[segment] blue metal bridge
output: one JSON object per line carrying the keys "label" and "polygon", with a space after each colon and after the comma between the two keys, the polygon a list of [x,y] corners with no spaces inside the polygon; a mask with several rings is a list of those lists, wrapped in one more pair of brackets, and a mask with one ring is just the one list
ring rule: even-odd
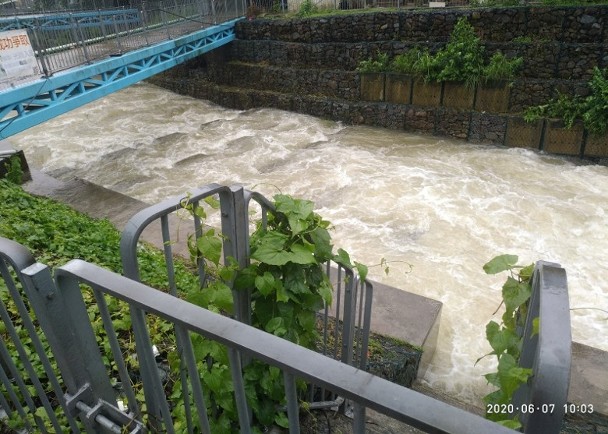
{"label": "blue metal bridge", "polygon": [[[143,3],[134,7],[106,10],[17,15],[10,17],[0,17],[0,139],[4,139],[45,121],[140,81],[230,42],[234,39],[234,26],[245,14],[245,0],[176,0]],[[9,50],[13,48],[13,65],[25,64],[24,48],[28,48],[36,57],[28,76],[11,79],[3,66]]]}

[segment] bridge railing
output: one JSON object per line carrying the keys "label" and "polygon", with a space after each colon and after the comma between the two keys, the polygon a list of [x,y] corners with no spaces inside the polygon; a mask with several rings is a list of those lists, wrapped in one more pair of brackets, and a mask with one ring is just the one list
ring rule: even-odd
{"label": "bridge railing", "polygon": [[[144,433],[144,427],[139,421],[143,415],[138,399],[131,387],[133,373],[126,370],[127,360],[135,356],[122,346],[115,325],[115,319],[111,306],[121,303],[129,304],[132,329],[137,349],[138,375],[146,395],[152,395],[158,407],[146,407],[147,423],[153,431],[172,433],[187,424],[191,430],[197,425],[204,432],[212,432],[215,411],[203,389],[201,378],[201,360],[195,356],[191,343],[201,336],[226,348],[230,361],[228,381],[232,381],[232,392],[241,433],[252,432],[251,420],[247,407],[242,366],[239,355],[260,361],[279,369],[284,380],[290,434],[300,432],[299,405],[295,380],[301,379],[324,388],[356,403],[355,408],[371,408],[393,419],[429,432],[507,434],[513,431],[470,413],[372,375],[362,370],[329,358],[222,315],[217,314],[84,261],[75,260],[55,270],[55,282],[48,267],[34,262],[24,248],[0,238],[1,258],[18,268],[27,267],[17,271],[22,283],[22,295],[34,308],[36,319],[46,336],[63,377],[62,391],[56,391],[55,399],[65,403],[66,410],[54,409],[63,421],[67,417],[72,423],[71,432],[106,433]],[[181,392],[188,417],[175,419],[171,413],[166,380],[160,378],[163,369],[155,361],[149,326],[152,321],[164,321],[171,324],[185,345],[182,353],[186,363],[182,374],[190,378],[189,388]],[[95,336],[84,299],[94,300],[103,324],[103,336]],[[4,399],[0,403],[10,417],[20,409],[20,396],[9,402]],[[15,386],[10,381],[3,383],[2,396],[10,395]],[[37,432],[59,432],[43,423]],[[44,412],[36,409],[35,414],[42,419]],[[43,357],[43,350],[29,355]],[[6,358],[1,354],[5,373]],[[116,384],[122,384],[123,390],[117,391]],[[353,431],[358,434],[366,431],[360,428]]]}

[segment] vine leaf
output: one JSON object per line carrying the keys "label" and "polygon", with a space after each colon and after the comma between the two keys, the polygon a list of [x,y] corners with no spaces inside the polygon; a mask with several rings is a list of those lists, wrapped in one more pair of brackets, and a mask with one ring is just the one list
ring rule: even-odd
{"label": "vine leaf", "polygon": [[511,429],[515,430],[519,430],[522,426],[522,425],[516,418],[514,419],[509,419],[498,421],[496,422],[499,423],[499,424]]}
{"label": "vine leaf", "polygon": [[352,267],[351,261],[348,252],[347,252],[341,248],[339,248],[337,253],[338,254],[334,255],[333,260],[337,263],[346,267]]}
{"label": "vine leaf", "polygon": [[272,293],[275,289],[275,279],[271,272],[264,272],[265,274],[256,276],[255,281],[255,286],[260,292],[263,296],[267,296]]}
{"label": "vine leaf", "polygon": [[356,268],[359,275],[361,281],[363,281],[366,279],[368,272],[368,267],[365,265],[356,261],[355,262],[355,268]]}
{"label": "vine leaf", "polygon": [[501,328],[499,324],[494,321],[490,321],[486,327],[486,337],[492,348],[494,354],[499,355],[505,352],[511,353],[514,351],[518,351],[518,347],[520,339],[518,335],[512,330],[505,328]]}
{"label": "vine leaf", "polygon": [[529,377],[532,373],[531,369],[519,367],[515,358],[509,354],[503,354],[500,358],[498,365],[498,375],[502,391],[508,396],[512,396],[519,386],[527,381]]}
{"label": "vine leaf", "polygon": [[211,229],[203,234],[197,241],[197,245],[198,249],[203,256],[214,264],[219,265],[221,254],[222,244],[221,240],[215,233],[215,229]]}
{"label": "vine leaf", "polygon": [[293,235],[296,235],[304,231],[308,226],[308,219],[313,212],[314,206],[313,202],[299,199],[295,199],[286,195],[275,195],[275,202],[276,210],[286,215]]}
{"label": "vine leaf", "polygon": [[318,288],[318,291],[322,298],[324,302],[328,305],[332,303],[333,292],[333,288],[327,279],[325,279]]}
{"label": "vine leaf", "polygon": [[533,319],[532,326],[532,332],[531,336],[534,336],[539,334],[540,326],[540,319],[541,318],[537,317]]}
{"label": "vine leaf", "polygon": [[317,262],[314,256],[314,246],[310,245],[299,244],[295,244],[291,246],[290,252],[288,252],[292,254],[288,256],[288,260],[297,264],[313,264]]}
{"label": "vine leaf", "polygon": [[510,315],[520,306],[528,301],[531,295],[531,286],[527,283],[521,282],[509,276],[502,289],[502,293],[505,304],[506,310]]}
{"label": "vine leaf", "polygon": [[333,247],[330,241],[331,240],[329,232],[325,228],[321,227],[317,227],[312,231],[310,233],[311,240],[315,248],[314,252],[317,262],[323,262],[327,261],[332,258],[333,254]]}
{"label": "vine leaf", "polygon": [[497,256],[484,265],[483,268],[486,274],[496,274],[505,271],[510,270],[516,265],[518,260],[518,256],[514,255],[505,254]]}
{"label": "vine leaf", "polygon": [[294,294],[304,294],[309,292],[309,289],[306,283],[304,270],[301,265],[295,264],[287,264],[284,268],[283,276],[285,289]]}
{"label": "vine leaf", "polygon": [[259,244],[251,254],[251,258],[270,265],[283,265],[290,261],[290,257],[289,252],[285,251],[284,246],[288,238],[286,235],[275,232],[268,232],[259,238]]}
{"label": "vine leaf", "polygon": [[272,333],[279,336],[284,334],[288,331],[287,330],[284,325],[284,318],[282,317],[274,317],[267,323],[265,328],[267,332]]}
{"label": "vine leaf", "polygon": [[210,301],[215,304],[218,308],[230,313],[233,311],[233,297],[231,289],[227,285],[220,281],[213,281],[206,290],[211,292]]}

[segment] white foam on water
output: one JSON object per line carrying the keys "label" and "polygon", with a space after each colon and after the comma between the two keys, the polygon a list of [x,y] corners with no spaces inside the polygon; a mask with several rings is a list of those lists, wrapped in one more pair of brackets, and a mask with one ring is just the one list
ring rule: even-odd
{"label": "white foam on water", "polygon": [[[282,192],[313,200],[319,213],[334,224],[332,234],[336,246],[346,248],[356,260],[373,265],[385,257],[391,270],[386,276],[378,266],[369,269],[373,279],[444,302],[438,348],[424,381],[464,400],[477,403],[489,389],[482,375],[492,369],[493,361],[487,357],[474,366],[477,358],[491,351],[485,340],[485,324],[501,315],[492,316],[500,301],[500,289],[505,276],[486,276],[481,267],[496,254],[516,253],[525,264],[541,259],[560,263],[567,270],[571,307],[608,308],[608,177],[608,167],[576,164],[557,157],[543,155],[524,149],[509,149],[469,144],[370,127],[352,127],[299,114],[267,109],[233,111],[144,84],[135,86],[12,137],[11,142],[24,150],[31,165],[50,171],[64,171],[151,203],[208,183],[241,184],[270,196]],[[572,311],[573,339],[608,351],[608,323],[605,312],[588,309]]]}

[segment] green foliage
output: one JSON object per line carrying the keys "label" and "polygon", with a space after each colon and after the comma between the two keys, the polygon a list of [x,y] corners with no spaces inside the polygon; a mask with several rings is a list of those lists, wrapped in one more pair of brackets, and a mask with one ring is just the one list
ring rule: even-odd
{"label": "green foliage", "polygon": [[583,121],[587,129],[593,134],[599,136],[606,134],[608,127],[608,67],[601,70],[596,67],[589,85],[592,93],[585,99],[585,110],[582,116]]}
{"label": "green foliage", "polygon": [[12,155],[5,164],[6,174],[6,179],[11,182],[15,184],[21,184],[23,181],[23,171],[21,166],[21,162],[20,158],[16,155]]}
{"label": "green foliage", "polygon": [[[332,286],[324,270],[325,264],[331,260],[348,267],[355,268],[362,280],[367,276],[367,267],[351,260],[347,252],[341,249],[335,255],[329,232],[330,223],[314,212],[314,205],[311,201],[296,199],[287,195],[279,194],[274,197],[274,211],[270,212],[266,223],[258,221],[250,238],[250,266],[238,271],[232,264],[222,265],[219,260],[222,246],[220,235],[212,230],[205,231],[197,242],[191,243],[191,255],[197,260],[205,260],[208,269],[215,278],[191,301],[200,303],[212,300],[214,305],[219,305],[219,300],[206,294],[217,294],[217,284],[224,288],[226,302],[232,301],[228,283],[233,281],[236,291],[252,290],[252,325],[260,329],[313,350],[318,339],[315,314],[326,304],[330,304],[332,299]],[[287,421],[284,411],[276,410],[285,405],[283,377],[278,369],[254,361],[245,367],[245,384],[247,396],[257,423],[264,427],[273,424],[286,427]],[[185,208],[203,218],[207,215],[200,207],[195,210],[185,202]],[[225,366],[227,359],[213,356],[214,365]],[[216,395],[212,395],[219,407],[219,401]],[[302,392],[306,385],[299,384]]]}
{"label": "green foliage", "polygon": [[308,17],[313,15],[318,12],[318,8],[316,4],[311,0],[303,0],[303,1],[300,6],[298,11],[297,16],[302,17]]}
{"label": "green foliage", "polygon": [[[64,205],[51,200],[30,195],[20,187],[6,180],[0,180],[0,236],[19,242],[31,250],[36,259],[52,267],[64,264],[75,257],[95,263],[118,273],[122,273],[122,265],[119,253],[120,234],[109,221],[92,219]],[[166,271],[162,252],[142,244],[138,254],[142,280],[151,286],[166,290]],[[127,305],[115,299],[108,299],[107,303],[115,329],[119,336],[124,354],[135,354],[135,343],[131,335],[130,313]],[[94,332],[103,354],[110,354],[109,345],[97,305],[90,291],[82,291]],[[156,318],[149,322],[150,333],[161,348],[171,348],[175,346],[171,325]],[[26,351],[34,351],[22,325],[22,320],[4,285],[4,281],[0,278],[0,296],[17,328],[23,331],[22,341],[26,346]],[[198,281],[188,269],[184,261],[175,261],[178,287],[186,294],[198,291]],[[35,372],[43,385],[52,398],[51,386],[38,358],[32,357]],[[2,326],[0,334],[14,360],[16,360],[16,348]],[[118,378],[115,364],[106,357],[105,361],[113,378]],[[126,360],[130,370],[137,371],[137,360],[128,356]],[[49,422],[44,413],[43,406],[35,410],[47,427]],[[18,418],[8,423],[16,429],[22,428],[24,422]],[[52,355],[44,336],[40,335],[43,345],[53,364]],[[61,410],[56,408],[57,415],[61,418]],[[140,385],[135,385],[136,390],[142,391]],[[35,318],[32,311],[29,316]]]}
{"label": "green foliage", "polygon": [[485,81],[500,80],[512,80],[516,75],[523,65],[523,58],[519,57],[511,59],[507,58],[502,52],[498,51],[492,55],[488,64],[483,67],[482,76]]}
{"label": "green foliage", "polygon": [[[495,355],[498,360],[498,371],[484,375],[487,381],[498,389],[484,397],[484,402],[488,405],[492,404],[507,405],[511,403],[514,393],[521,385],[526,383],[532,373],[531,369],[521,368],[518,364],[521,351],[522,341],[519,331],[523,329],[529,301],[531,294],[531,277],[534,264],[524,267],[517,265],[518,259],[517,255],[501,255],[494,258],[482,267],[487,274],[496,274],[506,271],[510,273],[502,288],[502,297],[505,308],[501,324],[491,320],[486,327],[486,337],[492,349],[488,355]],[[485,416],[489,419],[515,429],[522,427],[519,421],[511,415],[497,412],[488,412]]]}
{"label": "green foliage", "polygon": [[414,47],[404,53],[398,55],[393,58],[389,65],[388,70],[392,72],[403,74],[412,75],[417,75],[419,72],[420,59],[424,53],[424,51],[417,47]]}
{"label": "green foliage", "polygon": [[437,77],[437,81],[453,81],[464,82],[467,86],[474,87],[477,83],[482,73],[484,48],[474,30],[474,29],[464,17],[458,20],[450,36],[450,39],[447,45],[435,55],[434,61],[440,71]]}
{"label": "green foliage", "polygon": [[357,71],[363,73],[371,73],[384,72],[388,70],[389,64],[389,57],[387,53],[382,53],[378,52],[375,58],[371,58],[361,61],[357,67]]}
{"label": "green foliage", "polygon": [[570,97],[562,94],[545,104],[537,106],[528,107],[524,113],[524,119],[529,122],[537,120],[544,117],[555,118],[559,118],[563,121],[566,128],[571,128],[576,121],[582,121],[584,126],[592,135],[599,136],[605,135],[608,130],[608,68],[601,69],[595,66],[592,78],[589,82],[589,87],[591,91],[590,95],[584,98],[578,96]]}
{"label": "green foliage", "polygon": [[481,79],[488,80],[510,80],[515,76],[523,64],[523,58],[508,59],[503,53],[498,52],[493,55],[487,65],[484,64],[484,48],[472,25],[464,18],[460,18],[451,33],[449,42],[443,48],[433,55],[429,50],[415,47],[396,56],[390,62],[387,53],[378,53],[375,59],[368,59],[360,62],[357,71],[362,72],[383,72],[387,71],[411,75],[421,78],[426,82],[456,81],[465,83],[468,87],[474,87]]}
{"label": "green foliage", "polygon": [[[252,288],[252,321],[258,328],[313,349],[318,335],[316,328],[316,312],[332,299],[332,289],[322,265],[330,259],[357,270],[361,278],[366,278],[367,267],[351,260],[347,252],[340,249],[335,255],[328,230],[330,224],[313,211],[313,203],[278,194],[274,199],[275,212],[270,214],[266,227],[259,222],[251,238],[251,265],[237,273],[237,265],[230,259],[224,264],[221,259],[222,235],[207,226],[199,239],[189,244],[194,261],[205,261],[208,276],[202,288],[189,263],[174,258],[176,284],[179,296],[212,311],[229,314],[233,311],[232,285],[243,290]],[[120,273],[122,268],[119,252],[120,234],[109,221],[92,219],[54,201],[29,195],[18,186],[3,179],[0,183],[0,236],[12,239],[28,247],[37,259],[53,267],[78,257]],[[214,434],[238,431],[238,425],[227,351],[223,345],[194,334],[191,338],[200,376]],[[278,369],[255,361],[244,368],[245,387],[258,427],[274,424],[285,427],[287,419],[281,408],[284,397],[283,377]],[[180,362],[172,325],[154,316],[149,317],[148,327],[155,344],[165,356],[169,378],[164,391],[173,403],[172,417],[176,420],[177,432],[185,432],[184,415],[184,394],[179,378]],[[162,252],[142,244],[138,253],[141,279],[151,286],[168,291],[166,269]],[[113,298],[107,298],[108,308],[124,354],[128,356],[135,353],[128,305]],[[91,292],[84,290],[83,294],[92,326],[105,361],[113,378],[118,377],[96,301]],[[218,205],[211,198],[205,206],[194,209],[185,202],[185,208],[203,218]],[[16,320],[20,317],[16,308],[9,303],[8,294],[0,278],[0,296]],[[130,372],[138,372],[137,358],[125,357]],[[48,381],[39,362],[34,362],[36,373],[46,386]],[[143,394],[140,384],[135,384],[138,400]],[[0,326],[0,335],[5,339],[5,328]],[[23,421],[16,420],[12,422],[18,428]],[[300,383],[298,387],[303,391],[306,386]]]}
{"label": "green foliage", "polygon": [[470,6],[475,8],[482,7],[507,7],[518,6],[522,5],[522,0],[470,0],[469,3]]}

